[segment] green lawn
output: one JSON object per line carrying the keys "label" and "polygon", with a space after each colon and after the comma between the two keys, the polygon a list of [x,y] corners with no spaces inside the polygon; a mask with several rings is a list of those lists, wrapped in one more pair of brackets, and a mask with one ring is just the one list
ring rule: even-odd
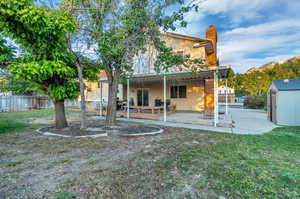
{"label": "green lawn", "polygon": [[[215,137],[224,141],[205,145],[201,144],[190,146],[175,146],[169,142],[165,147],[169,148],[167,155],[161,159],[156,166],[165,174],[170,181],[170,186],[176,186],[187,179],[196,178],[192,185],[195,190],[206,190],[208,189],[216,191],[230,198],[268,198],[272,199],[277,198],[287,198],[300,199],[300,127],[283,127],[275,129],[270,133],[263,135],[241,135],[215,134]],[[175,169],[179,170],[180,175],[172,175],[170,171]]]}
{"label": "green lawn", "polygon": [[[14,132],[22,130],[30,127],[35,128],[41,125],[37,124],[33,124],[29,122],[28,123],[28,119],[40,118],[52,116],[54,115],[54,113],[53,109],[45,109],[43,110],[32,110],[28,111],[12,112],[0,112],[0,134],[3,133]],[[66,114],[69,115],[69,114],[74,112],[74,113],[79,111],[76,110],[66,110]]]}
{"label": "green lawn", "polygon": [[[165,133],[155,136],[132,138],[106,138],[70,140],[56,137],[50,138],[40,136],[34,140],[30,139],[35,135],[25,128],[32,127],[36,128],[38,124],[25,123],[25,119],[38,117],[46,117],[53,114],[53,110],[41,110],[10,113],[0,113],[0,144],[9,152],[0,154],[0,157],[8,159],[2,166],[8,172],[19,172],[23,169],[25,174],[32,170],[39,171],[40,165],[36,168],[30,164],[37,165],[49,163],[45,168],[50,168],[56,173],[62,170],[68,175],[71,167],[76,170],[68,180],[64,179],[65,183],[58,182],[60,189],[52,194],[53,198],[59,198],[64,199],[71,198],[73,194],[82,198],[95,198],[102,194],[103,198],[110,196],[117,198],[201,198],[218,199],[222,196],[232,199],[258,199],[262,198],[271,199],[300,199],[300,127],[281,127],[263,135],[239,135],[208,132],[175,128],[165,128]],[[22,149],[22,153],[13,151],[16,148]],[[45,158],[41,162],[32,164],[42,158]],[[58,159],[54,162],[53,153]],[[58,181],[61,175],[54,178]],[[6,133],[19,131],[21,133]],[[123,160],[118,158],[123,154]],[[108,169],[107,165],[114,165]],[[107,159],[102,157],[108,155]],[[10,157],[14,157],[13,162]]]}
{"label": "green lawn", "polygon": [[36,110],[17,112],[8,112],[10,113],[4,112],[0,113],[0,134],[3,133],[14,132],[29,127],[34,127],[38,125],[36,125],[30,124],[30,123],[26,121],[26,119],[33,118],[45,117],[53,114],[53,110],[48,109],[46,110]]}

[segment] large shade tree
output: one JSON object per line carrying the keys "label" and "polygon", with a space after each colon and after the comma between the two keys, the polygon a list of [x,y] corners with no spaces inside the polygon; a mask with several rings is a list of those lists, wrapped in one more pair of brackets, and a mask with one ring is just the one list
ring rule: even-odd
{"label": "large shade tree", "polygon": [[[132,75],[133,67],[134,57],[146,51],[147,47],[151,46],[157,50],[157,54],[155,66],[157,72],[161,71],[165,71],[172,66],[189,62],[200,63],[199,60],[191,60],[187,57],[178,56],[173,54],[171,49],[166,47],[164,42],[160,39],[161,31],[165,31],[170,29],[175,30],[176,25],[185,27],[187,22],[183,22],[184,14],[193,8],[197,9],[197,6],[191,5],[183,6],[184,0],[101,0],[67,0],[65,4],[66,8],[72,7],[72,11],[84,13],[89,20],[89,26],[84,27],[86,34],[91,36],[97,47],[95,48],[100,65],[106,73],[108,79],[109,89],[108,104],[106,114],[106,125],[112,126],[116,124],[116,104],[118,85],[122,79]],[[179,5],[179,9],[170,14],[165,14],[167,9],[175,4]]]}
{"label": "large shade tree", "polygon": [[65,99],[74,99],[78,97],[79,93],[79,83],[75,80],[77,76],[76,68],[74,65],[74,57],[68,51],[68,47],[66,38],[66,34],[75,31],[76,27],[72,15],[65,11],[59,10],[52,10],[45,7],[34,6],[32,0],[0,0],[0,29],[9,37],[15,40],[26,53],[20,58],[18,63],[10,64],[9,69],[11,73],[15,75],[15,77],[33,82],[39,86],[53,101],[55,105],[55,118],[57,128],[63,128],[68,125],[65,114],[64,103]]}
{"label": "large shade tree", "polygon": [[19,95],[32,95],[35,91],[36,93],[36,86],[32,83],[28,81],[19,79],[16,79],[8,70],[8,65],[12,63],[17,61],[16,52],[16,46],[12,44],[0,33],[0,93],[11,93]]}
{"label": "large shade tree", "polygon": [[2,36],[0,31],[0,70],[5,70],[7,68],[8,64],[8,63],[12,61],[14,57],[14,51],[15,51],[13,47],[12,46],[8,44],[7,40]]}
{"label": "large shade tree", "polygon": [[68,10],[72,14],[75,21],[79,29],[74,33],[68,34],[67,39],[69,48],[69,52],[74,56],[75,60],[74,64],[75,64],[77,70],[80,87],[80,96],[81,118],[81,129],[85,129],[87,127],[86,118],[86,107],[85,90],[86,88],[85,81],[97,81],[98,75],[101,69],[97,60],[93,59],[94,54],[92,49],[90,45],[92,45],[91,38],[90,34],[85,34],[85,27],[87,27],[89,22],[87,15],[87,12],[75,12],[74,9],[73,2],[62,1],[60,5],[60,9]]}

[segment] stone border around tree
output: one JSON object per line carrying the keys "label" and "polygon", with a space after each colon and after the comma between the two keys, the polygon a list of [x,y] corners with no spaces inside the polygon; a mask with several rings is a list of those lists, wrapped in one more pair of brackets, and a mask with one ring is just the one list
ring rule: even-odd
{"label": "stone border around tree", "polygon": [[120,134],[120,136],[127,136],[125,137],[129,136],[127,137],[132,136],[142,136],[151,135],[155,135],[160,134],[164,132],[164,129],[158,127],[150,126],[151,127],[159,129],[158,131],[154,131],[146,133],[139,133],[129,134],[131,133],[125,134]]}
{"label": "stone border around tree", "polygon": [[[50,132],[47,131],[45,132],[40,131],[44,128],[48,128],[47,127],[43,127],[36,130],[36,131],[41,134],[44,135],[51,136],[55,136],[69,138],[91,138],[104,137],[109,135],[106,133],[92,135],[80,136],[75,136],[63,135]],[[49,125],[48,127],[50,127]]]}
{"label": "stone border around tree", "polygon": [[[108,136],[108,133],[104,133],[92,135],[79,136],[75,136],[65,135],[49,132],[49,131],[44,132],[41,130],[45,128],[49,128],[52,126],[47,126],[49,127],[45,127],[39,128],[35,131],[38,132],[40,134],[48,136],[55,136],[69,138],[91,138],[104,137]],[[117,135],[125,137],[136,136],[140,136],[155,135],[160,134],[164,132],[164,129],[154,126],[150,126],[150,127],[158,129],[157,131],[148,132],[144,133],[123,133],[125,134],[120,133]]]}

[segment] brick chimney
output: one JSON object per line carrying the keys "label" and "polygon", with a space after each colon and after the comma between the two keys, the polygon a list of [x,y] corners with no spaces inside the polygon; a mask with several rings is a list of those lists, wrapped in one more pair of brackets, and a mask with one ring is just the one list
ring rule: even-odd
{"label": "brick chimney", "polygon": [[206,38],[212,40],[213,50],[214,48],[213,52],[209,52],[207,55],[207,60],[208,66],[216,66],[218,65],[217,52],[217,30],[215,26],[211,25],[206,29]]}
{"label": "brick chimney", "polygon": [[[208,67],[213,67],[218,66],[217,51],[217,30],[215,26],[211,25],[206,30],[206,38],[211,40],[213,42],[211,43],[210,43],[208,47],[211,50],[206,51],[207,53],[207,61]],[[205,95],[204,102],[205,114],[212,115],[213,115],[214,109],[214,80],[212,79],[205,79],[204,82],[204,89]]]}

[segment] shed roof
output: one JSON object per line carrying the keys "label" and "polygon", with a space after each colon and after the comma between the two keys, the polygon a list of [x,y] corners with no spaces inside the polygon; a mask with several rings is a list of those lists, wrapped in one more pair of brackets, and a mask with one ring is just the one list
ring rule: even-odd
{"label": "shed roof", "polygon": [[300,90],[300,78],[296,79],[281,79],[273,80],[272,82],[275,87],[280,91],[296,90]]}

